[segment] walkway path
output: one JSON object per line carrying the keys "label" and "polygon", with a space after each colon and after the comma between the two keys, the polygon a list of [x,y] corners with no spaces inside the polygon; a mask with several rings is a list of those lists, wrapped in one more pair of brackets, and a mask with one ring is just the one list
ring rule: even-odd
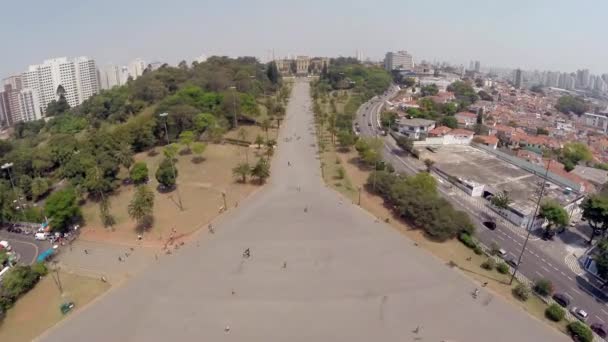
{"label": "walkway path", "polygon": [[[392,228],[376,220],[323,185],[315,152],[307,81],[298,80],[295,85],[273,165],[271,183],[216,223],[216,234],[204,235],[199,242],[187,244],[174,254],[163,258],[144,272],[44,336],[45,341],[411,341],[566,341],[567,337],[558,333],[514,307],[482,290],[476,300],[470,294],[479,285],[443,264]],[[241,255],[248,247],[252,255],[246,259]]]}

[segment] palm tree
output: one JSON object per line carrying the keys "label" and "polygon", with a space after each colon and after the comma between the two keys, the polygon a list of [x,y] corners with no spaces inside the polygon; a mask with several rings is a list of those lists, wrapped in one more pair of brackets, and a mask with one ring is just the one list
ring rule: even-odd
{"label": "palm tree", "polygon": [[260,184],[264,183],[266,179],[270,176],[270,167],[268,162],[264,158],[260,158],[254,167],[251,171],[252,176],[257,177],[258,181]]}
{"label": "palm tree", "polygon": [[269,139],[268,132],[271,126],[271,121],[268,119],[264,119],[260,124],[261,128],[265,131],[266,135],[266,139],[268,140]]}
{"label": "palm tree", "polygon": [[152,217],[154,202],[154,193],[150,190],[148,186],[144,185],[139,185],[136,189],[135,193],[131,201],[128,206],[128,213],[130,217],[136,221],[139,227],[144,228],[148,227],[152,221]]}
{"label": "palm tree", "polygon": [[247,163],[240,163],[235,167],[234,167],[232,171],[234,176],[236,177],[240,177],[242,183],[246,183],[248,174],[251,174],[251,168],[249,164]]}

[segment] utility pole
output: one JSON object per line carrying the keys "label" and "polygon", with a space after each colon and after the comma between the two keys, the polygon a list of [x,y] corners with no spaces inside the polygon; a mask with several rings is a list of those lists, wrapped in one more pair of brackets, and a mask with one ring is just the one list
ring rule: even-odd
{"label": "utility pole", "polygon": [[[179,188],[177,185],[176,176],[176,172],[174,164],[173,158],[171,155],[170,160],[172,169],[172,173],[176,184],[175,183],[176,192],[178,199],[178,204],[180,211],[184,211],[183,206],[179,190]],[[165,112],[166,113],[162,113],[158,116],[165,118],[164,123],[165,132],[166,134],[167,146],[170,145],[170,141],[168,132],[167,123],[167,118],[169,114]]]}
{"label": "utility pole", "polygon": [[536,220],[540,206],[541,201],[544,194],[544,191],[546,186],[549,169],[552,160],[550,159],[547,164],[545,174],[543,179],[541,188],[539,196],[537,201],[532,219],[529,223],[528,221],[526,238],[523,245],[516,264],[512,275],[508,284],[511,285],[515,277],[522,260],[523,255],[531,234],[532,229]]}
{"label": "utility pole", "polygon": [[0,169],[5,170],[7,171],[9,178],[10,183],[14,194],[16,198],[15,200],[21,213],[22,218],[23,222],[26,222],[24,207],[22,203],[19,195],[16,190],[13,179],[12,180],[11,168],[15,165],[11,162],[12,163],[6,163],[1,166],[0,165]]}

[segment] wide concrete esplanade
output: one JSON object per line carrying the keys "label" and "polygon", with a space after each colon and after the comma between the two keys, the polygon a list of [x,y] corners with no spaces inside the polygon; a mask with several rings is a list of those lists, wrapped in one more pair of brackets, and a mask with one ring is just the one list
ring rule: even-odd
{"label": "wide concrete esplanade", "polygon": [[[478,285],[442,263],[387,225],[379,222],[323,185],[316,152],[309,86],[306,80],[296,80],[279,140],[279,147],[274,158],[270,183],[224,216],[216,225],[216,233],[202,235],[199,243],[191,243],[147,270],[142,274],[69,319],[40,339],[48,341],[366,341],[564,341],[568,339],[483,289],[476,300],[470,294]],[[250,248],[250,258],[242,258],[243,251]]]}

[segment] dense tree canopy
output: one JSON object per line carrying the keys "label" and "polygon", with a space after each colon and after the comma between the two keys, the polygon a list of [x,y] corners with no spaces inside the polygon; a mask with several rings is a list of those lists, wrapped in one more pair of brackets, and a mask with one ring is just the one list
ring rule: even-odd
{"label": "dense tree canopy", "polygon": [[45,212],[50,221],[50,225],[53,231],[57,231],[64,232],[68,230],[70,224],[80,221],[82,216],[79,206],[78,206],[76,194],[73,188],[67,188],[62,190],[57,191],[50,195],[46,201],[45,208]]}
{"label": "dense tree canopy", "polygon": [[568,114],[572,112],[576,114],[580,115],[588,110],[588,106],[583,99],[579,97],[574,97],[569,95],[565,95],[560,97],[556,105],[556,109],[565,114]]}

